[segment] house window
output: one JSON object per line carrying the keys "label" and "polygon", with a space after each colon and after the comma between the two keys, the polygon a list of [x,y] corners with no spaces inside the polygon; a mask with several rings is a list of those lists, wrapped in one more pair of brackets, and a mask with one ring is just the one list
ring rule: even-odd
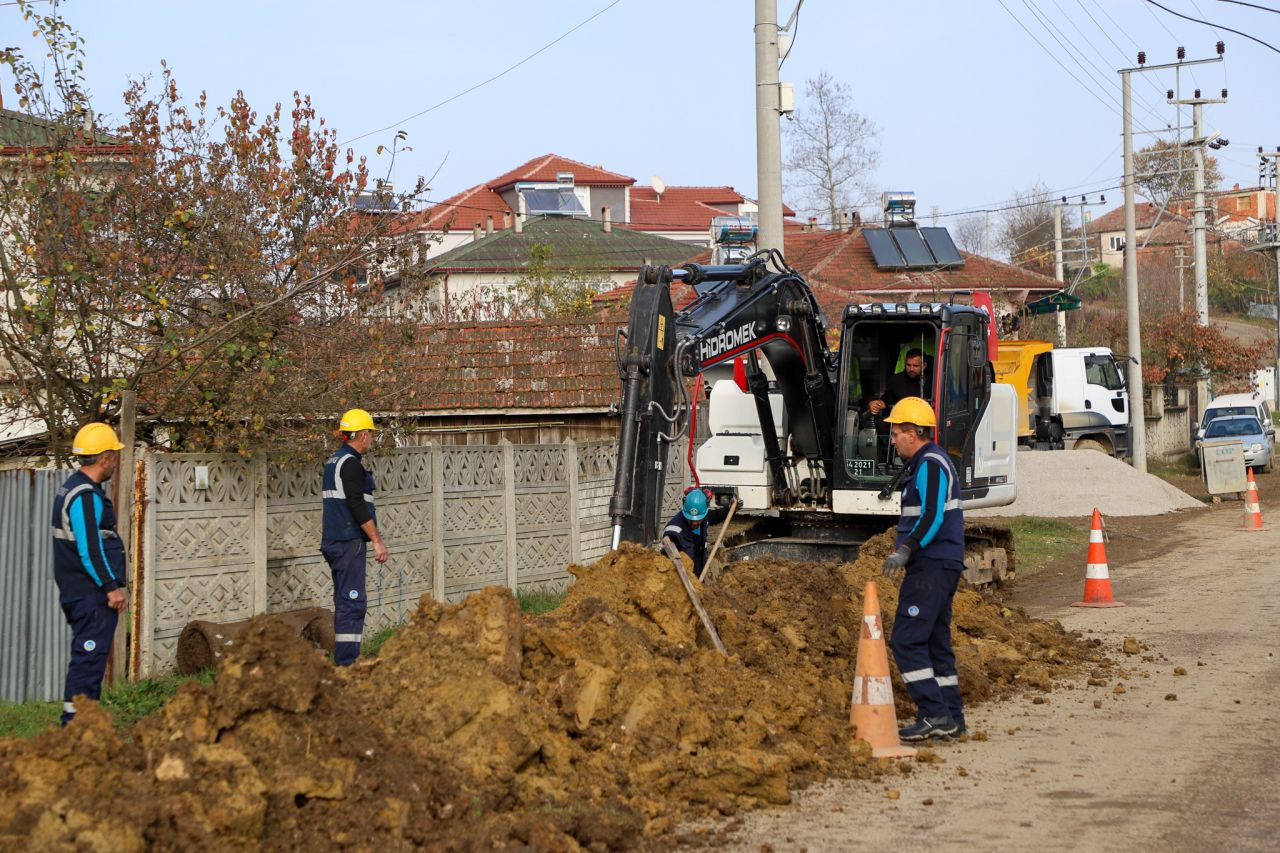
{"label": "house window", "polygon": [[1244,196],[1236,198],[1236,207],[1238,212],[1250,211],[1252,205],[1252,199],[1248,196]]}
{"label": "house window", "polygon": [[1124,241],[1123,236],[1111,236],[1109,239],[1109,244],[1111,251],[1118,252],[1123,249]]}
{"label": "house window", "polygon": [[519,190],[528,215],[553,215],[586,216],[586,211],[577,197],[572,187],[562,187],[558,188],[531,188]]}

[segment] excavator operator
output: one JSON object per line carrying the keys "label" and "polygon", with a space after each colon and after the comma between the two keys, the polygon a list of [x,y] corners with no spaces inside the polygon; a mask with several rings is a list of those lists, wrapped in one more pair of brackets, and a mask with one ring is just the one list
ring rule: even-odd
{"label": "excavator operator", "polygon": [[868,404],[872,415],[879,415],[891,408],[900,400],[909,397],[917,397],[926,398],[931,397],[931,379],[926,373],[924,355],[920,348],[912,348],[906,352],[903,365],[904,371],[891,376],[883,393]]}

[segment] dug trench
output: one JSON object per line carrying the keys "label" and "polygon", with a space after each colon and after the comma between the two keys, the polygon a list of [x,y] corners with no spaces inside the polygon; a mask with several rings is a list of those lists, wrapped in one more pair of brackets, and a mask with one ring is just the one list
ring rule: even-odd
{"label": "dug trench", "polygon": [[[730,655],[711,649],[672,564],[652,551],[628,545],[591,566],[570,567],[576,579],[561,607],[546,616],[525,616],[508,590],[486,589],[453,606],[423,598],[410,624],[389,639],[377,657],[338,670],[276,619],[260,616],[209,687],[189,683],[161,711],[120,732],[106,713],[90,704],[67,729],[0,743],[0,848],[111,850],[201,848],[220,850],[321,846],[390,849],[617,849],[671,846],[688,820],[787,802],[793,791],[821,780],[911,772],[911,764],[877,760],[852,736],[847,716],[863,589],[890,548],[888,534],[869,541],[854,564],[798,564],[767,560],[741,561],[701,592]],[[955,600],[956,648],[965,701],[975,705],[1027,689],[1039,691],[1113,666],[1095,643],[962,588]],[[879,582],[886,623],[892,622],[897,590]],[[911,712],[904,693],[897,697],[900,716]]]}

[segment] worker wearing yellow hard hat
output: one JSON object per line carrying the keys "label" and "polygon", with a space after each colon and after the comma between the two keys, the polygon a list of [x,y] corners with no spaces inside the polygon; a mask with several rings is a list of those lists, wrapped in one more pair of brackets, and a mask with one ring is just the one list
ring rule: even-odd
{"label": "worker wearing yellow hard hat", "polygon": [[376,428],[372,417],[366,410],[355,408],[344,413],[338,424],[343,443],[325,463],[322,478],[323,516],[321,551],[331,569],[334,591],[335,633],[335,663],[344,666],[354,663],[359,656],[367,607],[366,580],[367,543],[373,543],[376,562],[385,563],[390,555],[379,531],[373,494],[377,488],[372,473],[364,467],[363,456],[370,450]]}
{"label": "worker wearing yellow hard hat", "polygon": [[65,679],[61,720],[64,726],[75,716],[77,696],[98,700],[120,611],[126,606],[124,548],[117,532],[117,519],[111,500],[102,486],[115,472],[119,463],[119,451],[124,447],[111,426],[96,421],[80,428],[72,441],[72,453],[79,465],[57,492],[52,506],[52,531],[55,581],[59,590],[59,602],[72,632],[71,652]]}
{"label": "worker wearing yellow hard hat", "polygon": [[883,574],[893,578],[904,571],[890,644],[909,694],[918,707],[917,721],[899,730],[902,741],[954,738],[966,731],[950,627],[953,600],[963,568],[964,536],[960,478],[951,457],[932,437],[938,422],[934,410],[925,399],[909,396],[898,401],[885,419],[891,426],[891,440],[907,467],[901,497],[901,514],[897,529],[896,550],[884,561]]}

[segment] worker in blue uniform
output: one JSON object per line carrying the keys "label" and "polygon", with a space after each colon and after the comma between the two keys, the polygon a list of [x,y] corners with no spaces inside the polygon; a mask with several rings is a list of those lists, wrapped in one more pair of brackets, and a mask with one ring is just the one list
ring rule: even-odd
{"label": "worker in blue uniform", "polygon": [[691,488],[686,494],[680,511],[675,514],[663,531],[663,538],[670,540],[678,551],[689,556],[692,562],[695,574],[700,580],[706,568],[708,525],[720,523],[727,515],[727,507],[710,510],[706,492],[699,488]]}
{"label": "worker in blue uniform", "polygon": [[352,665],[359,656],[367,607],[366,578],[367,545],[372,542],[377,563],[385,563],[390,555],[378,529],[373,494],[376,488],[373,476],[363,465],[362,457],[371,448],[376,427],[368,411],[352,408],[343,415],[340,424],[340,433],[343,443],[325,463],[322,482],[323,520],[321,551],[330,568],[333,582],[335,623],[335,664],[342,666]]}
{"label": "worker in blue uniform", "polygon": [[90,423],[81,428],[73,439],[72,452],[80,466],[57,491],[52,508],[52,528],[55,581],[59,591],[59,602],[72,632],[70,656],[64,687],[61,721],[64,726],[75,717],[77,696],[98,701],[119,614],[125,607],[125,552],[117,532],[115,511],[102,485],[116,472],[122,447],[114,430],[105,423]]}
{"label": "worker in blue uniform", "polygon": [[891,425],[891,441],[907,465],[895,550],[884,562],[883,573],[891,579],[904,571],[890,644],[897,664],[918,712],[917,721],[899,730],[901,740],[909,742],[958,736],[966,731],[951,634],[952,603],[963,570],[964,532],[960,483],[954,464],[944,449],[929,438],[937,422],[929,402],[916,396],[900,399],[886,419]]}

